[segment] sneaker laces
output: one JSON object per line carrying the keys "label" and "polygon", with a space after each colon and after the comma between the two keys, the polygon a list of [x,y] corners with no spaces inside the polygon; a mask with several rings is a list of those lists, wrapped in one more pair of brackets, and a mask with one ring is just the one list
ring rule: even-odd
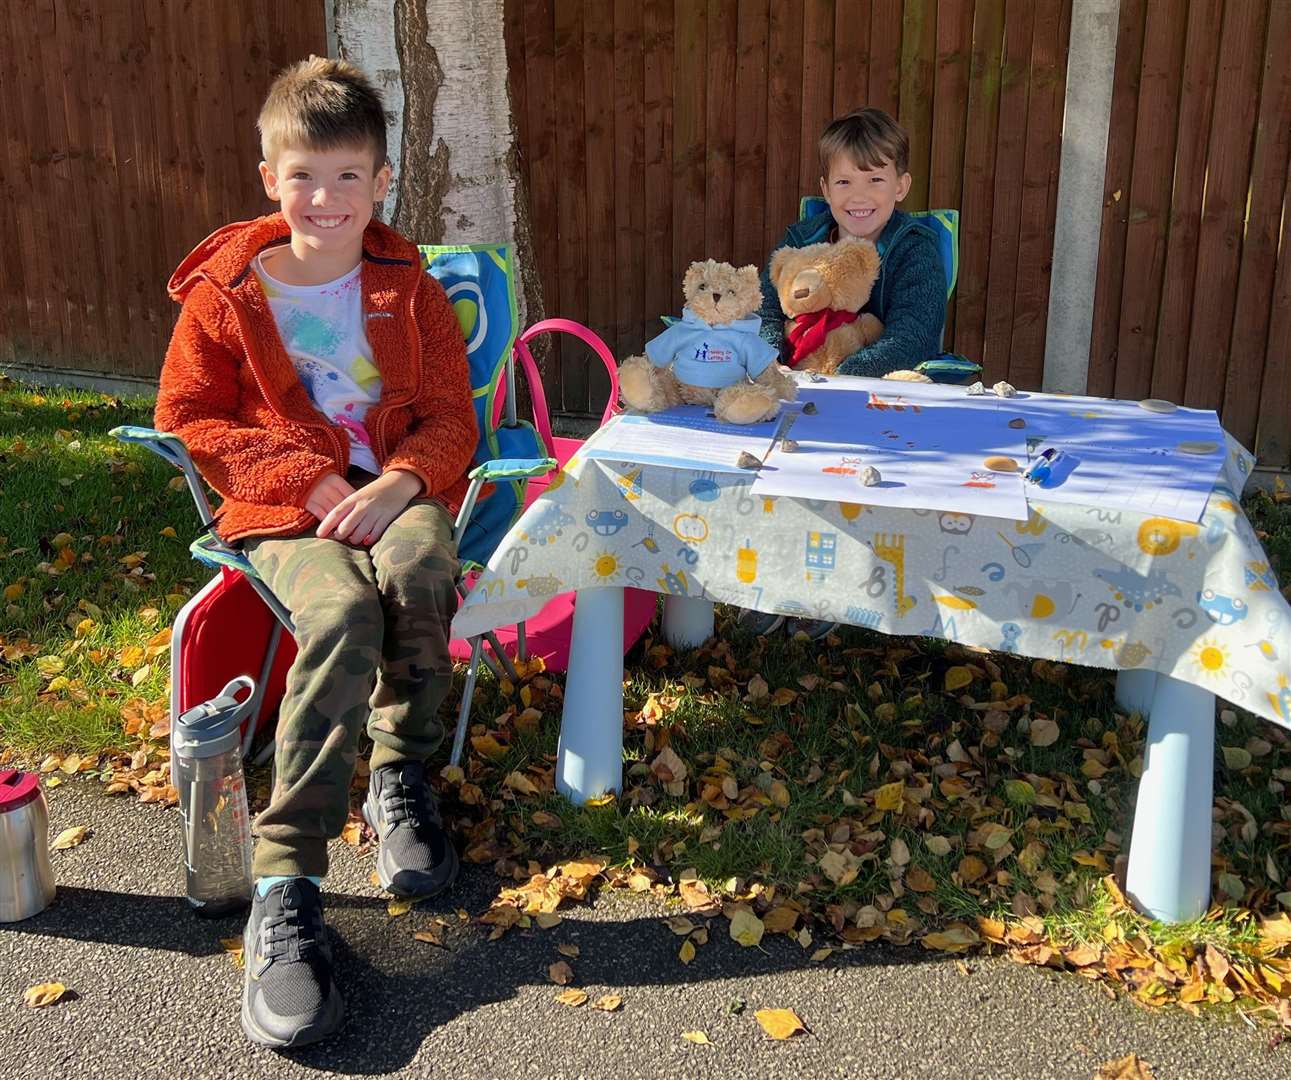
{"label": "sneaker laces", "polygon": [[416,775],[412,767],[405,766],[397,769],[391,768],[381,779],[379,797],[383,818],[393,825],[406,823],[417,833],[425,822],[441,824],[435,799],[423,777]]}
{"label": "sneaker laces", "polygon": [[263,957],[271,961],[281,959],[300,960],[319,948],[324,930],[324,926],[320,906],[316,904],[307,904],[303,906],[284,906],[281,914],[266,916],[260,927],[261,948],[260,952]]}

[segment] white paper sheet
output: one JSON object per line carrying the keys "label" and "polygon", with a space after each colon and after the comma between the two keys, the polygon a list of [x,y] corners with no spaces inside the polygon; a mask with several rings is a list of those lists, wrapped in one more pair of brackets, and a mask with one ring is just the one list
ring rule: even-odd
{"label": "white paper sheet", "polygon": [[766,456],[780,419],[749,425],[724,424],[713,419],[708,408],[700,406],[682,406],[648,415],[626,414],[615,419],[588,441],[582,453],[583,457],[709,471],[749,473],[736,464],[742,452],[761,458]]}
{"label": "white paper sheet", "polygon": [[[757,496],[787,496],[882,506],[939,510],[1025,521],[1028,513],[1020,472],[992,471],[984,463],[989,456],[1009,457],[1021,468],[1026,462],[1025,432],[1007,426],[1014,414],[1003,399],[967,398],[963,388],[862,379],[833,379],[801,383],[797,412],[783,434],[798,445],[794,452],[785,452],[783,442],[777,442],[751,490]],[[883,480],[877,486],[865,487],[859,475],[867,465],[878,469]],[[815,415],[799,411],[808,401],[816,406]]]}

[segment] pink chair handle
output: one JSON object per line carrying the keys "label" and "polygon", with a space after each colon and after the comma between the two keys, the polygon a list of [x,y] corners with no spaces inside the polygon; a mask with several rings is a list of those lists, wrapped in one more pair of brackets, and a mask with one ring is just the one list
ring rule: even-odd
{"label": "pink chair handle", "polygon": [[[564,318],[553,318],[540,321],[527,329],[516,340],[513,347],[513,355],[524,371],[533,404],[535,427],[548,449],[554,453],[554,443],[541,375],[528,343],[538,335],[551,332],[567,333],[581,340],[600,358],[606,370],[610,384],[610,394],[600,422],[604,424],[618,412],[619,389],[616,363],[608,347],[596,333],[579,323]],[[506,381],[502,380],[493,409],[493,426],[499,425],[507,391]]]}

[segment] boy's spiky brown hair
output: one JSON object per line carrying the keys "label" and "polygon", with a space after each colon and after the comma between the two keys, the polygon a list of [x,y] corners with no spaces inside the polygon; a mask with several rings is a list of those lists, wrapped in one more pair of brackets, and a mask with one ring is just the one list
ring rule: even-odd
{"label": "boy's spiky brown hair", "polygon": [[286,147],[301,147],[316,150],[329,150],[344,146],[371,145],[374,155],[374,170],[379,170],[386,160],[387,148],[386,116],[380,94],[358,67],[344,60],[312,56],[285,69],[272,83],[257,121],[264,160],[272,164]]}
{"label": "boy's spiky brown hair", "polygon": [[905,129],[883,110],[875,107],[865,107],[833,120],[826,128],[819,141],[819,153],[822,178],[827,178],[831,164],[838,155],[846,155],[858,168],[874,170],[890,162],[899,177],[908,171],[909,155],[909,137]]}

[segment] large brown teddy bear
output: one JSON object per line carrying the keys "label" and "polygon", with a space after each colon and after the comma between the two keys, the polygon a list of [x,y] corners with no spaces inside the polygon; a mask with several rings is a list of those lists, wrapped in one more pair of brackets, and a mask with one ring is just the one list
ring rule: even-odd
{"label": "large brown teddy bear", "polygon": [[879,339],[884,325],[872,314],[857,314],[868,301],[879,272],[880,256],[871,241],[848,237],[835,242],[818,243],[799,248],[785,247],[773,253],[768,273],[786,316],[786,338],[794,351],[787,363],[796,370],[833,375],[844,358]]}
{"label": "large brown teddy bear", "polygon": [[758,269],[753,265],[737,268],[727,263],[710,260],[691,264],[682,282],[686,306],[682,318],[645,345],[645,355],[625,358],[619,369],[620,396],[629,407],[648,413],[683,404],[712,406],[717,420],[744,425],[769,420],[779,413],[781,402],[794,400],[798,391],[794,378],[777,364],[777,350],[759,336],[760,319],[755,314],[761,303]]}

